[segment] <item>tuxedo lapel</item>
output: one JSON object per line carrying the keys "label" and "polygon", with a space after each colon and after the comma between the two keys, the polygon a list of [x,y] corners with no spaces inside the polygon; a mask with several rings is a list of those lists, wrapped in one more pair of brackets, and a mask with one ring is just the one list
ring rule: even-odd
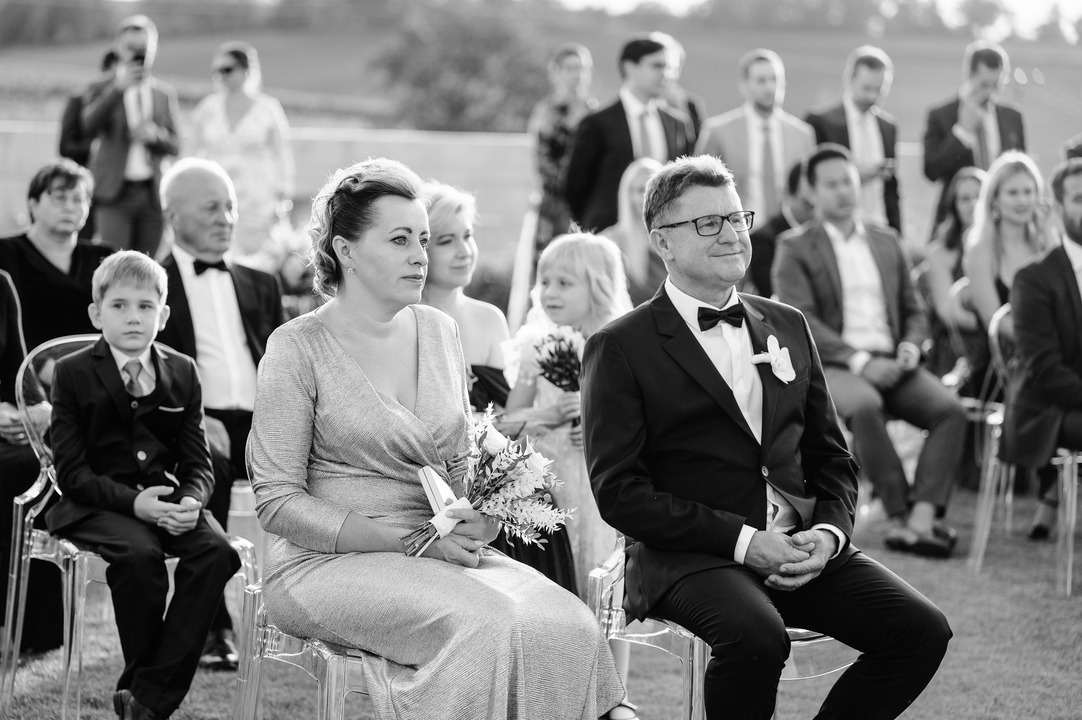
{"label": "tuxedo lapel", "polygon": [[659,334],[666,338],[662,343],[663,348],[677,364],[695,380],[748,435],[754,438],[754,434],[747,422],[731,389],[724,380],[673,305],[663,288],[651,302]]}
{"label": "tuxedo lapel", "polygon": [[129,422],[131,415],[130,399],[115,360],[104,338],[100,338],[95,345],[91,355],[95,358],[95,372],[101,380],[107,392],[117,408],[125,423]]}
{"label": "tuxedo lapel", "polygon": [[256,330],[255,323],[260,311],[258,303],[259,299],[258,289],[251,280],[250,276],[229,263],[227,267],[233,282],[234,289],[248,346],[256,365],[258,365],[261,354],[260,350],[262,346]]}
{"label": "tuxedo lapel", "polygon": [[832,294],[837,300],[839,312],[843,306],[843,292],[837,260],[827,232],[824,227],[820,224],[809,231],[810,240],[821,259],[830,282]]}
{"label": "tuxedo lapel", "polygon": [[171,310],[168,324],[174,326],[172,335],[178,339],[173,349],[194,358],[196,357],[196,344],[194,327],[183,281],[175,259],[171,253],[161,262],[167,273],[169,293],[168,304]]}
{"label": "tuxedo lapel", "polygon": [[880,274],[885,306],[887,311],[889,324],[896,339],[901,336],[901,327],[898,302],[899,292],[897,271],[895,265],[895,256],[892,248],[888,247],[881,237],[865,226],[865,230],[868,244]]}
{"label": "tuxedo lapel", "polygon": [[659,110],[659,114],[661,119],[665,134],[667,146],[666,150],[668,159],[675,159],[679,151],[678,133],[681,122],[674,117],[663,111]]}
{"label": "tuxedo lapel", "polygon": [[[762,404],[761,445],[765,452],[770,446],[773,436],[773,423],[782,381],[775,375],[769,362],[756,364],[762,387]],[[751,339],[753,355],[767,351],[767,338],[772,335],[778,337],[774,327],[769,324],[763,314],[749,303],[744,302],[747,330]]]}

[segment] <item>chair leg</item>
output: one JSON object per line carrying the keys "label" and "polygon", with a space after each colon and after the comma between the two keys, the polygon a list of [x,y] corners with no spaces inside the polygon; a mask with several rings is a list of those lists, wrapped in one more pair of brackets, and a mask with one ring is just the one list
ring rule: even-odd
{"label": "chair leg", "polygon": [[1077,522],[1078,484],[1078,461],[1076,455],[1065,459],[1059,470],[1060,500],[1058,515],[1059,532],[1057,541],[1056,562],[1056,577],[1057,591],[1069,597],[1073,591],[1074,538]]}
{"label": "chair leg", "polygon": [[88,578],[88,559],[84,556],[80,555],[75,557],[64,557],[61,569],[63,577],[64,635],[64,645],[61,658],[61,720],[78,720],[80,707],[82,657],[81,653],[85,615],[85,606]]}
{"label": "chair leg", "polygon": [[259,587],[255,586],[248,589],[244,596],[240,629],[240,653],[234,703],[233,720],[256,720],[260,706],[260,682],[264,649],[262,632],[259,626],[261,595]]}
{"label": "chair leg", "polygon": [[25,527],[21,506],[16,505],[14,509],[13,533],[9,574],[8,594],[5,611],[5,621],[2,654],[0,660],[0,718],[6,716],[14,695],[14,683],[22,637],[30,562],[29,551],[31,539],[32,527]]}
{"label": "chair leg", "polygon": [[996,456],[998,443],[998,429],[993,427],[986,444],[976,508],[973,537],[968,562],[974,573],[980,572],[993,520],[998,482],[998,477],[1002,470],[1001,464]]}
{"label": "chair leg", "polygon": [[691,716],[692,720],[706,720],[705,701],[705,671],[710,658],[710,649],[706,642],[696,638],[693,643],[691,668],[692,676],[691,680],[692,686],[692,709]]}
{"label": "chair leg", "polygon": [[318,720],[345,720],[345,703],[347,694],[346,673],[346,662],[344,658],[336,657],[326,660],[324,677],[319,689],[320,695],[317,716]]}

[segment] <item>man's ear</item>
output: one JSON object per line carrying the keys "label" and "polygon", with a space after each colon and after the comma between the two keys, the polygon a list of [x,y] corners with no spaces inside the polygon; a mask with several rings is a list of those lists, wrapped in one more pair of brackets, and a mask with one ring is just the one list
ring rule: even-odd
{"label": "man's ear", "polygon": [[663,233],[656,229],[650,232],[649,238],[650,246],[656,254],[664,260],[669,260],[673,257],[669,240]]}
{"label": "man's ear", "polygon": [[92,302],[88,307],[88,315],[92,324],[96,329],[101,330],[102,328],[101,312],[97,303]]}

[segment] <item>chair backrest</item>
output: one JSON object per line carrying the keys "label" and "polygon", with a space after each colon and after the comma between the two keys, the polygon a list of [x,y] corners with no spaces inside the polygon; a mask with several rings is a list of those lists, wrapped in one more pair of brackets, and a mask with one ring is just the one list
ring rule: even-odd
{"label": "chair backrest", "polygon": [[992,366],[1000,387],[1005,387],[1009,376],[1009,364],[1015,352],[1015,341],[1003,331],[1004,321],[1011,316],[1011,305],[1007,302],[994,313],[989,323],[988,332]]}
{"label": "chair backrest", "polygon": [[48,404],[56,361],[75,352],[91,345],[99,339],[100,335],[72,335],[46,341],[29,352],[21,364],[16,377],[16,396],[17,404],[30,444],[43,468],[51,466],[53,458],[47,435],[49,417]]}

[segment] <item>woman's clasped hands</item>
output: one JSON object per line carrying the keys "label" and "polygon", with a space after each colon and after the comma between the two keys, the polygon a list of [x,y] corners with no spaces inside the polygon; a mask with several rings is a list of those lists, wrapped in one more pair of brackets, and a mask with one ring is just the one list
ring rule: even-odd
{"label": "woman's clasped hands", "polygon": [[438,559],[465,567],[474,568],[478,566],[480,549],[496,538],[499,532],[499,524],[494,520],[474,509],[468,508],[458,508],[447,511],[449,517],[460,520],[449,534],[441,538],[437,538],[421,556]]}

